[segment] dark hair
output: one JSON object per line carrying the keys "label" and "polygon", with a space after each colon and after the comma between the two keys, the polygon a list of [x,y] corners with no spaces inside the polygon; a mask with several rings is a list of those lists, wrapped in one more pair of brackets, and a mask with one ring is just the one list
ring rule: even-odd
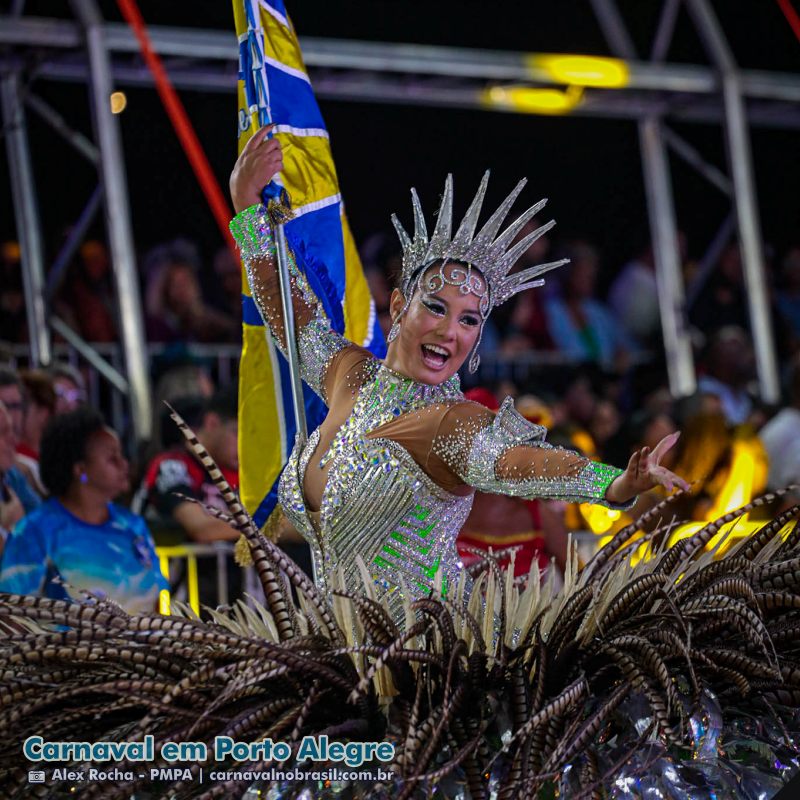
{"label": "dark hair", "polygon": [[[191,396],[183,396],[170,401],[170,404],[192,430],[196,431],[202,426],[206,413],[216,413],[223,422],[238,419],[237,392],[235,388],[218,390],[210,399]],[[160,412],[159,419],[160,437],[163,448],[168,449],[180,444],[185,440],[182,433],[171,417],[169,408],[165,405]]]}
{"label": "dark hair", "polygon": [[[207,402],[203,397],[183,396],[169,400],[171,406],[191,429],[196,431],[201,425],[207,408]],[[163,447],[167,449],[174,447],[182,443],[184,439],[179,427],[172,418],[169,407],[165,405],[159,411],[160,440]]]}
{"label": "dark hair", "polygon": [[214,413],[218,415],[222,421],[236,420],[238,417],[238,395],[235,387],[218,390],[209,400],[205,408],[206,413]]}
{"label": "dark hair", "polygon": [[21,371],[20,376],[26,392],[28,400],[37,406],[45,407],[52,414],[55,410],[57,396],[55,391],[54,380],[52,376],[43,370],[37,369]]}
{"label": "dark hair", "polygon": [[0,366],[0,387],[15,385],[19,387],[22,392],[23,388],[21,380],[17,372],[9,367],[4,366]]}
{"label": "dark hair", "polygon": [[53,496],[60,497],[66,493],[73,481],[73,469],[75,464],[85,459],[87,445],[91,436],[104,430],[105,424],[102,414],[86,406],[73,411],[50,419],[43,434],[40,451],[40,473],[43,484]]}

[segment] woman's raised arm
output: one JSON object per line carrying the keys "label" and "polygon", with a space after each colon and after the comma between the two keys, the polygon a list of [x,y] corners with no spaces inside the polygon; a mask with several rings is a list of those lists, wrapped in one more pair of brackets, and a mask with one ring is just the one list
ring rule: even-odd
{"label": "woman's raised arm", "polygon": [[[273,224],[266,208],[261,201],[261,191],[283,167],[281,147],[277,139],[266,138],[275,126],[271,125],[259,130],[242,150],[231,175],[230,190],[237,216],[232,220],[230,227],[241,253],[253,299],[278,348],[286,356],[286,339],[279,284]],[[289,273],[302,379],[327,402],[326,386],[329,368],[335,356],[352,344],[333,330],[321,303],[311,289],[297,264],[294,254],[289,247]]]}

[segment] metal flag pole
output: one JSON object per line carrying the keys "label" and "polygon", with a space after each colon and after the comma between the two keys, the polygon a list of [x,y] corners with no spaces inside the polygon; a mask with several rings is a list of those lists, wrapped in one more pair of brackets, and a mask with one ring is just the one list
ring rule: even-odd
{"label": "metal flag pole", "polygon": [[[302,446],[308,438],[307,424],[300,369],[299,354],[297,346],[294,313],[291,294],[291,286],[289,272],[289,257],[284,227],[284,223],[274,223],[277,255],[279,284],[284,323],[284,330],[286,345],[286,351],[289,368],[296,426],[298,440]],[[265,199],[272,185],[264,189]]]}
{"label": "metal flag pole", "polygon": [[[280,213],[270,214],[274,232],[277,256],[279,285],[283,315],[287,358],[289,369],[297,437],[302,446],[308,438],[307,424],[297,343],[289,272],[290,264],[284,227]],[[250,93],[246,88],[246,95],[252,93],[248,100],[250,116],[250,132],[252,136],[262,126],[271,122],[268,86],[264,72],[264,50],[261,37],[265,34],[258,24],[259,7],[257,3],[246,0],[243,5],[247,21],[247,40],[245,46],[249,52],[249,69],[251,80]],[[262,189],[262,199],[269,212],[271,205],[279,205],[289,210],[290,198],[282,186],[273,181]],[[245,75],[248,70],[241,64]]]}

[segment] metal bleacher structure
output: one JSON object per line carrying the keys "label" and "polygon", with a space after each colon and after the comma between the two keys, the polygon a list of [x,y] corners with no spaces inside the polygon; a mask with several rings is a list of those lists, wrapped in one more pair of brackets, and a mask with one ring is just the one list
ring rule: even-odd
{"label": "metal bleacher structure", "polygon": [[[779,379],[768,305],[761,234],[750,147],[750,126],[800,129],[800,74],[740,69],[709,0],[664,0],[650,51],[638,54],[615,0],[588,0],[610,50],[606,63],[621,70],[622,79],[609,83],[604,75],[579,67],[567,73],[552,69],[552,57],[542,54],[301,37],[302,51],[317,95],[323,99],[449,107],[534,114],[524,92],[544,89],[573,102],[567,112],[572,116],[626,119],[637,126],[652,238],[670,389],[677,398],[693,393],[696,379],[687,321],[686,294],[678,256],[675,206],[670,171],[670,155],[685,160],[730,200],[731,211],[708,247],[699,273],[706,276],[733,232],[737,231],[742,254],[761,398],[770,403],[779,400]],[[71,358],[85,360],[112,389],[119,413],[124,409],[136,439],[148,439],[152,423],[149,353],[145,340],[123,154],[117,119],[111,112],[108,98],[117,87],[154,85],[134,35],[125,24],[105,22],[95,0],[71,0],[72,19],[34,17],[24,13],[25,0],[11,0],[9,14],[0,15],[0,77],[5,140],[22,261],[30,338],[28,361],[46,366],[53,354],[52,334],[66,341]],[[101,206],[104,210],[121,325],[121,347],[104,350],[86,342],[48,309],[48,275],[66,266]],[[26,121],[28,111],[42,118],[98,170],[98,185],[52,266],[45,265]],[[177,90],[235,93],[239,49],[232,31],[150,26],[149,35]],[[94,118],[94,141],[90,141],[35,93],[40,81],[69,81],[87,84]],[[671,122],[717,123],[728,154],[728,173],[724,174],[670,127]],[[707,65],[674,64],[665,60],[680,13],[686,13],[704,45]],[[215,350],[219,369],[230,370],[237,353]]]}

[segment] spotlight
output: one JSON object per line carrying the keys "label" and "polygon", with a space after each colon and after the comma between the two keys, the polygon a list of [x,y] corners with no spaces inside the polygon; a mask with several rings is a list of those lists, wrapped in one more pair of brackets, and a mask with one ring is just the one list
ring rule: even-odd
{"label": "spotlight", "polygon": [[490,107],[511,110],[522,113],[560,115],[570,113],[581,101],[583,92],[580,88],[571,86],[564,90],[552,88],[539,88],[523,86],[496,86],[483,91],[483,103]]}
{"label": "spotlight", "polygon": [[124,92],[120,91],[115,91],[110,96],[110,100],[111,110],[113,114],[119,114],[123,112],[127,105],[127,98]]}
{"label": "spotlight", "polygon": [[527,58],[532,69],[543,69],[551,78],[560,83],[577,86],[604,88],[618,88],[626,86],[629,82],[630,72],[628,64],[622,60],[611,58],[580,55],[536,54]]}

